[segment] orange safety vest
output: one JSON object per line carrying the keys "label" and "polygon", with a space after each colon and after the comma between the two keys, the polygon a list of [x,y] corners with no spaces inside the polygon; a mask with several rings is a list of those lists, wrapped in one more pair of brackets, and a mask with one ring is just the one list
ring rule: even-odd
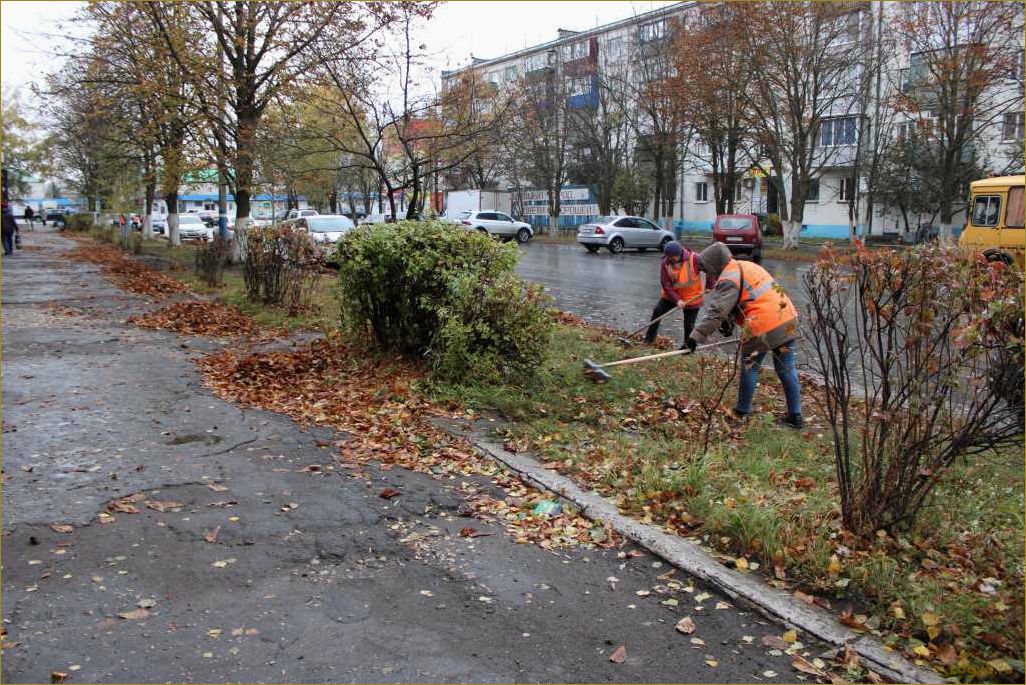
{"label": "orange safety vest", "polygon": [[797,311],[790,299],[767,270],[756,264],[749,262],[741,262],[731,259],[718,279],[733,282],[741,292],[739,301],[740,313],[737,320],[738,325],[747,325],[750,337],[756,337],[762,335],[788,322],[796,321],[798,315]]}
{"label": "orange safety vest", "polygon": [[702,296],[703,288],[698,269],[695,253],[691,252],[688,259],[682,260],[679,268],[674,269],[672,265],[667,264],[667,268],[675,291],[679,298],[687,302],[689,307],[698,307],[702,305]]}

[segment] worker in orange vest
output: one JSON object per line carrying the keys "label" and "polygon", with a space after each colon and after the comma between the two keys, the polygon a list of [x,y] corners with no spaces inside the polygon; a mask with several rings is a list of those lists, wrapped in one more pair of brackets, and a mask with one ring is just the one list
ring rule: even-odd
{"label": "worker in orange vest", "polygon": [[651,315],[652,324],[648,328],[645,339],[648,344],[655,343],[660,321],[654,321],[675,307],[683,310],[684,326],[684,343],[681,350],[686,346],[702,303],[703,284],[699,274],[701,266],[698,254],[685,248],[676,241],[670,241],[663,248],[664,256],[660,268],[661,282],[660,298]]}
{"label": "worker in orange vest", "polygon": [[693,350],[726,322],[733,320],[742,327],[742,353],[744,361],[739,382],[738,399],[732,415],[743,420],[751,411],[751,404],[758,382],[759,370],[767,352],[772,352],[775,371],[783,386],[787,404],[787,413],[779,422],[797,429],[803,428],[800,385],[794,355],[794,343],[798,336],[798,313],[784,290],[764,268],[752,262],[735,260],[724,243],[715,242],[700,253],[701,263],[710,281],[715,281],[701,314],[686,344]]}

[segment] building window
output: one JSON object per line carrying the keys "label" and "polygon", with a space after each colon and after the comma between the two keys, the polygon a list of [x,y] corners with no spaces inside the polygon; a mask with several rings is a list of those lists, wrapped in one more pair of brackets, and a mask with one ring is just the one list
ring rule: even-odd
{"label": "building window", "polygon": [[1003,117],[1002,136],[1002,141],[1007,142],[1022,142],[1024,139],[1024,111],[1013,112],[1005,113]]}
{"label": "building window", "polygon": [[815,203],[819,202],[820,196],[820,183],[819,179],[810,179],[808,195],[806,201],[811,203]]}
{"label": "building window", "polygon": [[853,178],[846,177],[840,179],[839,186],[839,193],[838,198],[839,202],[851,202],[855,197],[855,183]]}
{"label": "building window", "polygon": [[1023,50],[1020,50],[1015,58],[1012,69],[1010,69],[1008,76],[1009,80],[1010,80],[1022,83],[1026,74],[1026,62],[1024,62],[1024,57],[1026,54]]}
{"label": "building window", "polygon": [[530,56],[526,59],[524,65],[525,72],[533,72],[545,68],[549,66],[549,54],[544,52]]}
{"label": "building window", "polygon": [[644,43],[659,40],[665,37],[666,33],[666,24],[664,20],[642,25],[639,30],[639,35],[640,41]]}
{"label": "building window", "polygon": [[915,137],[916,133],[916,122],[912,121],[905,121],[897,124],[896,130],[897,132],[897,139],[900,143],[906,141]]}
{"label": "building window", "polygon": [[695,182],[695,203],[704,203],[708,202],[708,184],[705,182]]}
{"label": "building window", "polygon": [[624,61],[626,54],[626,41],[620,38],[614,38],[605,43],[604,50],[605,59],[607,63],[620,63]]}
{"label": "building window", "polygon": [[820,145],[823,147],[830,147],[855,144],[857,133],[857,122],[856,117],[841,117],[843,118],[827,119],[821,122],[820,127]]}
{"label": "building window", "polygon": [[518,71],[516,65],[505,68],[503,72],[503,80],[507,83],[511,83],[516,81],[518,77]]}
{"label": "building window", "polygon": [[579,41],[577,42],[562,46],[561,51],[562,61],[568,62],[587,57],[589,53],[589,45],[588,41]]}
{"label": "building window", "polygon": [[572,77],[567,80],[567,94],[571,97],[589,94],[592,90],[591,78],[587,76],[583,77]]}
{"label": "building window", "polygon": [[734,190],[734,201],[739,202],[743,201],[744,189],[743,184],[740,178],[735,181]]}

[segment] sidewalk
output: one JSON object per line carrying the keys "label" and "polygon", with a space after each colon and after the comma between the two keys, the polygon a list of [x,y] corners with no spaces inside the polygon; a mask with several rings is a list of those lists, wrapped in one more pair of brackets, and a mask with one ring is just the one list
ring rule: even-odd
{"label": "sidewalk", "polygon": [[[94,266],[59,258],[74,244],[49,229],[37,230],[22,241],[37,248],[3,261],[4,639],[3,679],[7,682],[47,682],[53,672],[68,673],[68,682],[232,681],[269,682],[601,682],[794,682],[788,656],[761,644],[761,637],[785,631],[677,571],[667,588],[669,564],[628,546],[618,550],[576,549],[554,553],[509,539],[501,525],[463,517],[462,479],[436,478],[404,470],[370,467],[362,474],[339,467],[332,431],[302,429],[280,414],[244,409],[216,398],[201,386],[193,359],[224,348],[224,341],[139,329],[124,320],[154,308],[148,300],[116,290]],[[688,614],[699,627],[687,636],[673,627]],[[460,537],[459,530],[471,525],[484,537]],[[624,644],[623,663],[609,659]],[[388,499],[379,496],[388,487],[401,493]]]}

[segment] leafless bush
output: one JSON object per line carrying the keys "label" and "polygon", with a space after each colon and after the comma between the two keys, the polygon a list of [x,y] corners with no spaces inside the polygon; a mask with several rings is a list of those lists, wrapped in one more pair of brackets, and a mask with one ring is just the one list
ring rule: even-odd
{"label": "leafless bush", "polygon": [[197,277],[209,287],[220,287],[223,283],[223,277],[224,269],[228,262],[231,254],[231,246],[229,242],[217,236],[214,240],[203,242],[194,252],[194,271]]}
{"label": "leafless bush", "polygon": [[319,271],[323,261],[319,252],[305,232],[285,227],[277,226],[262,228],[250,228],[236,233],[243,257],[243,272],[248,298],[256,302],[282,305],[295,312],[308,307],[319,277]]}
{"label": "leafless bush", "polygon": [[[932,490],[958,459],[1022,443],[1023,282],[1021,273],[1002,264],[990,264],[937,247],[901,252],[890,250],[870,252],[859,246],[847,265],[833,256],[824,257],[804,276],[815,368],[823,376],[825,412],[833,428],[836,472],[845,527],[859,535],[869,535],[879,529],[906,528],[912,524]],[[1017,384],[1018,394],[1007,389]]]}

